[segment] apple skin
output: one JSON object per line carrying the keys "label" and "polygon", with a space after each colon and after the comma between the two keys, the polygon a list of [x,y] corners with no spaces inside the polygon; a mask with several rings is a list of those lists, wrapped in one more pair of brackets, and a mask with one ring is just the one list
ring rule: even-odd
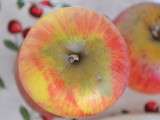
{"label": "apple skin", "polygon": [[129,85],[132,89],[142,93],[149,94],[159,94],[160,92],[160,55],[158,51],[160,51],[160,40],[158,40],[154,39],[151,29],[154,26],[159,25],[158,20],[160,23],[160,4],[156,3],[149,2],[147,3],[142,3],[134,5],[123,11],[114,21],[115,24],[120,31],[125,40],[128,45],[129,52],[129,56],[131,63],[131,68],[129,80]]}
{"label": "apple skin", "polygon": [[48,112],[42,108],[36,103],[35,103],[27,93],[22,86],[21,82],[20,81],[17,73],[18,73],[17,68],[15,67],[17,72],[16,72],[15,76],[16,82],[18,88],[20,93],[24,99],[30,106],[31,107],[33,107],[31,108],[37,111],[42,115],[47,117],[48,118],[53,118],[53,116],[55,116],[59,117],[61,116],[53,115],[53,114]]}
{"label": "apple skin", "polygon": [[[30,31],[26,37],[21,47],[17,60],[17,83],[22,93],[27,101],[40,112],[49,115],[55,115],[65,117],[75,118],[84,117],[97,114],[109,108],[123,93],[127,85],[129,73],[129,65],[127,45],[114,25],[104,16],[100,15],[93,11],[84,8],[74,7],[68,7],[66,8],[62,8],[41,18],[35,26]],[[80,57],[80,62],[77,64],[70,64],[67,59],[70,53],[78,54]]]}

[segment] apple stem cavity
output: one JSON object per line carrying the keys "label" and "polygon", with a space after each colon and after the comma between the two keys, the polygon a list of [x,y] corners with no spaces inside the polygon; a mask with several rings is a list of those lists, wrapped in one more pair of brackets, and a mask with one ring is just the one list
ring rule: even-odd
{"label": "apple stem cavity", "polygon": [[157,41],[160,41],[160,25],[156,25],[156,26],[151,27],[151,31],[153,39]]}
{"label": "apple stem cavity", "polygon": [[75,53],[71,54],[68,56],[68,62],[71,64],[76,64],[80,62],[80,55],[79,55]]}

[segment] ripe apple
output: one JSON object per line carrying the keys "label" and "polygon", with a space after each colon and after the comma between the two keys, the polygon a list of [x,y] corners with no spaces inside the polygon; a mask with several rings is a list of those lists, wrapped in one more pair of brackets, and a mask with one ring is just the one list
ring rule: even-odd
{"label": "ripe apple", "polygon": [[129,69],[128,52],[126,44],[119,32],[111,22],[104,16],[100,15],[93,11],[84,8],[74,7],[65,7],[67,8],[62,8],[41,18],[35,26],[30,30],[23,43],[18,56],[17,73],[18,78],[17,82],[20,89],[28,101],[41,112],[49,113],[50,115],[54,114],[59,116],[68,117],[74,117],[74,118],[87,116],[96,114],[103,111],[112,105],[122,94],[127,84]]}
{"label": "ripe apple", "polygon": [[145,93],[150,94],[156,94],[160,93],[160,52],[159,54],[160,48],[160,4],[156,3],[140,3],[129,8],[120,14],[114,21],[116,25],[119,29],[122,35],[125,39],[128,45],[129,49],[129,57],[131,61],[131,73],[129,79],[129,86],[135,90]]}

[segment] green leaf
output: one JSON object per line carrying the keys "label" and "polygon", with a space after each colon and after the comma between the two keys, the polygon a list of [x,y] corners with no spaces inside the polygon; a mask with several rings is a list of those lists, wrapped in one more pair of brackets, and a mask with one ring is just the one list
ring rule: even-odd
{"label": "green leaf", "polygon": [[28,111],[24,106],[20,106],[20,112],[23,118],[23,120],[31,120],[31,119],[30,115]]}
{"label": "green leaf", "polygon": [[5,85],[1,77],[0,79],[0,88],[3,88],[4,90],[5,86]]}
{"label": "green leaf", "polygon": [[64,3],[60,6],[63,7],[70,7],[72,6],[66,3]]}
{"label": "green leaf", "polygon": [[7,39],[4,40],[4,45],[11,50],[18,51],[19,49],[19,48],[16,44],[11,41]]}
{"label": "green leaf", "polygon": [[21,8],[25,5],[25,1],[23,0],[17,0],[17,5],[20,9]]}

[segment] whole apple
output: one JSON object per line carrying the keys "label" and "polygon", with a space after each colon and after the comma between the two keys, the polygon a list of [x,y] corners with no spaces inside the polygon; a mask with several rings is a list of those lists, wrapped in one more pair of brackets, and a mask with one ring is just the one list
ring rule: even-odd
{"label": "whole apple", "polygon": [[129,67],[128,52],[126,44],[119,32],[111,22],[104,16],[100,15],[93,11],[84,8],[76,7],[69,7],[65,8],[62,8],[41,18],[35,26],[30,30],[23,43],[18,56],[17,73],[18,78],[17,81],[19,87],[27,100],[33,106],[39,111],[52,116],[53,114],[64,117],[74,117],[74,118],[92,115],[102,112],[111,106],[122,94],[127,84],[129,73]]}
{"label": "whole apple", "polygon": [[114,21],[116,25],[119,29],[121,33],[124,37],[128,45],[129,49],[129,55],[131,62],[131,72],[129,80],[129,86],[135,90],[139,91],[143,93],[152,94],[159,94],[160,92],[160,52],[159,54],[160,48],[160,4],[156,3],[152,3],[148,2],[150,3],[142,3],[132,6],[126,10],[121,13]]}

